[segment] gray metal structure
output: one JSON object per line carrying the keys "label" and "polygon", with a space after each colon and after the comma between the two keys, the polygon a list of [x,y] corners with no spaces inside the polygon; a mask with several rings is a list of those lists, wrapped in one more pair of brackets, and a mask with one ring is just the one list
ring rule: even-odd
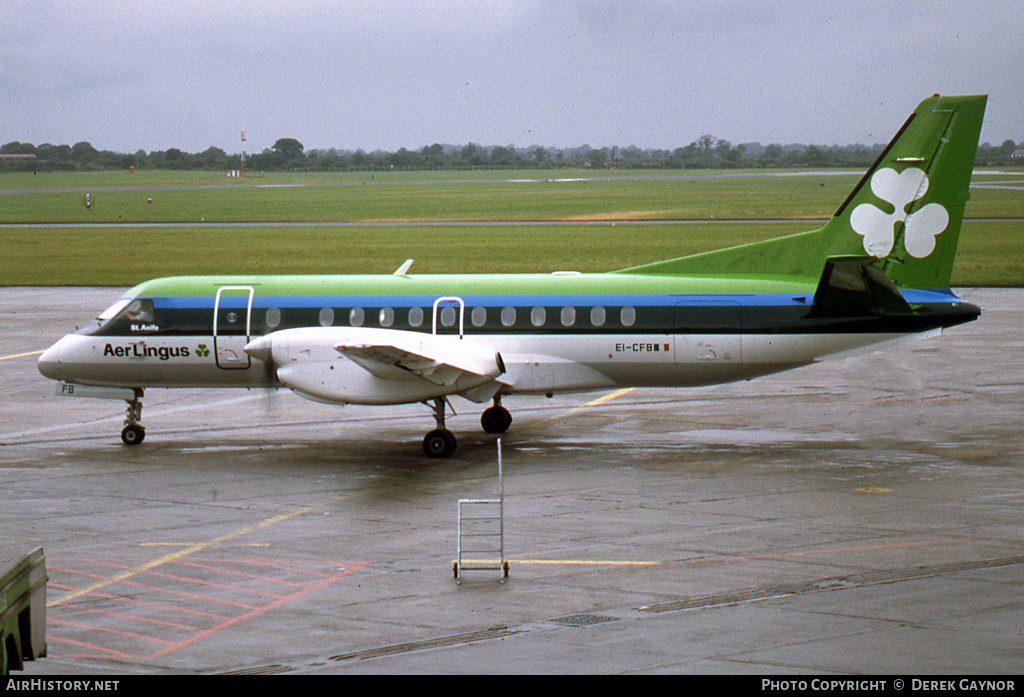
{"label": "gray metal structure", "polygon": [[501,448],[501,439],[497,439],[498,467],[498,482],[499,494],[498,498],[477,499],[458,499],[458,514],[457,557],[454,567],[454,574],[457,582],[461,583],[463,573],[467,571],[499,571],[501,582],[508,576],[509,565],[505,556],[504,535],[504,495]]}

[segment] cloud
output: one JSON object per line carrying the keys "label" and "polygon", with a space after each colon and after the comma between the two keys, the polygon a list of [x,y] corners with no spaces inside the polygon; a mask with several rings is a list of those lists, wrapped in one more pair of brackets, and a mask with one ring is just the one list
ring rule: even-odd
{"label": "cloud", "polygon": [[128,151],[174,147],[197,152],[213,144],[237,153],[239,128],[248,128],[251,148],[269,147],[278,137],[296,137],[309,147],[418,148],[434,142],[569,146],[581,144],[676,148],[707,132],[735,141],[844,143],[885,141],[919,99],[936,92],[992,93],[986,131],[995,140],[1024,136],[1022,95],[1011,78],[1024,62],[1024,11],[1017,0],[996,0],[972,5],[865,1],[852,3],[719,1],[621,3],[610,0],[418,0],[258,0],[254,2],[119,0],[91,3],[63,0],[7,0],[0,8],[0,96],[6,106],[0,141],[69,142],[86,139],[102,148]]}

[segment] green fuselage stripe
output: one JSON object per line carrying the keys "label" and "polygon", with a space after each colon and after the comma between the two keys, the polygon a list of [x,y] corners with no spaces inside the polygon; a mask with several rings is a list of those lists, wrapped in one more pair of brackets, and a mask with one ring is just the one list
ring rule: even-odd
{"label": "green fuselage stripe", "polygon": [[572,275],[446,276],[402,277],[387,276],[271,277],[185,277],[150,281],[131,290],[126,297],[152,299],[156,316],[148,321],[135,321],[124,314],[100,326],[85,329],[83,333],[110,336],[209,336],[213,331],[215,297],[219,288],[253,288],[249,317],[249,292],[228,290],[219,298],[218,335],[261,335],[288,328],[319,326],[362,326],[432,332],[436,300],[447,296],[461,299],[441,301],[436,310],[439,333],[457,333],[461,322],[466,334],[545,334],[566,335],[613,334],[773,334],[917,332],[966,322],[977,316],[973,308],[946,291],[913,291],[905,293],[917,310],[912,316],[823,311],[813,305],[815,285],[806,279],[716,279],[632,276],[611,274]]}

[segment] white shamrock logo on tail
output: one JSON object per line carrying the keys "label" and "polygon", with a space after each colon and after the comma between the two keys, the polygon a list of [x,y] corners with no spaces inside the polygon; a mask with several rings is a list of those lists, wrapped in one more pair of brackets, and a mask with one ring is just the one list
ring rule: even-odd
{"label": "white shamrock logo on tail", "polygon": [[948,211],[940,204],[931,202],[908,216],[906,210],[909,205],[923,197],[928,190],[929,180],[925,172],[917,168],[909,168],[898,174],[894,169],[885,168],[877,171],[871,178],[871,190],[880,199],[894,206],[895,212],[888,214],[872,204],[860,204],[852,211],[850,222],[855,232],[864,237],[863,243],[866,252],[880,259],[890,254],[895,243],[895,226],[901,222],[905,223],[904,245],[908,253],[915,258],[922,258],[931,254],[935,247],[935,238],[945,230],[949,221]]}

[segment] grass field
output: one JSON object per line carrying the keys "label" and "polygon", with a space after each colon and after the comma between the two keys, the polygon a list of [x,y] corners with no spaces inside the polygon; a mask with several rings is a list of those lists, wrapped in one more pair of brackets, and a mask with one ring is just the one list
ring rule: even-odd
{"label": "grass field", "polygon": [[[223,222],[408,220],[566,220],[595,217],[621,217],[655,219],[730,217],[743,218],[821,216],[837,206],[857,179],[856,175],[816,177],[759,177],[754,185],[750,177],[709,177],[706,173],[673,180],[650,174],[636,179],[602,172],[596,180],[593,172],[573,171],[553,175],[549,172],[498,172],[500,181],[477,172],[395,173],[352,175],[272,175],[244,180],[244,185],[203,172],[190,176],[166,172],[113,176],[109,173],[96,174],[97,182],[84,175],[10,175],[0,178],[0,189],[25,191],[5,194],[0,201],[0,222],[62,223],[137,222]],[[84,207],[85,193],[91,194],[92,208]]]}
{"label": "grass field", "polygon": [[[0,174],[0,223],[36,223],[42,227],[1,228],[0,285],[130,285],[160,275],[223,273],[389,273],[406,258],[415,258],[415,272],[545,272],[555,270],[604,271],[814,228],[819,222],[769,222],[780,219],[827,219],[860,177],[856,174],[827,173],[798,176],[710,176],[704,172],[499,172],[278,174],[234,180],[221,174],[176,172]],[[975,189],[969,204],[954,275],[955,285],[1024,285],[1024,191]],[[413,225],[318,227],[317,222],[511,221],[512,225],[426,226]],[[1022,173],[976,175],[975,181],[1024,181]],[[174,226],[202,222],[243,222],[255,225],[220,228]],[[534,221],[609,221],[599,225],[529,225]],[[622,221],[688,220],[701,222],[666,224],[612,224]],[[168,227],[112,227],[103,223],[169,223]],[[300,223],[289,228],[258,225],[277,222]],[[761,223],[714,221],[759,219]],[[85,223],[88,227],[46,227]],[[87,192],[93,206],[84,206]]]}

